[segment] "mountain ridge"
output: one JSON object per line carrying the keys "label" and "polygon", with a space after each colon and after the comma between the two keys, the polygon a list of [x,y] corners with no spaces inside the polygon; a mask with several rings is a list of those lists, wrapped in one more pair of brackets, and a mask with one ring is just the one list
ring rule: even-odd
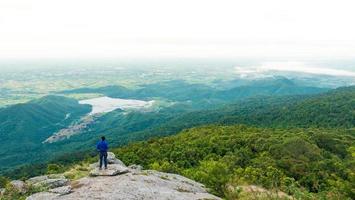
{"label": "mountain ridge", "polygon": [[[90,111],[90,106],[86,105],[79,105],[76,100],[71,99],[59,96],[48,96],[35,100],[31,101],[28,103],[18,104],[0,109],[0,135],[4,142],[2,146],[3,151],[0,152],[1,159],[0,157],[1,168],[5,166],[5,165],[10,166],[18,162],[22,162],[27,159],[30,159],[25,154],[30,149],[34,150],[39,148],[38,144],[56,131],[71,124],[73,122]],[[69,117],[66,114],[71,113]],[[22,161],[18,159],[23,159]]]}

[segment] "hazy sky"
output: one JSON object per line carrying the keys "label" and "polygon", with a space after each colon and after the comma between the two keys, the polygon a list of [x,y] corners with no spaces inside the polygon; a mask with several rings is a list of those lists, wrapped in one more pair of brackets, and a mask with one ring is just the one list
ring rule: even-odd
{"label": "hazy sky", "polygon": [[328,0],[253,0],[233,1],[217,0],[213,1],[203,0],[124,0],[60,0],[56,1],[46,0],[0,0],[0,59],[13,58],[65,58],[138,57],[195,57],[199,58],[222,57],[259,57],[274,58],[278,57],[297,58],[311,58],[315,57],[330,58],[355,58],[355,0]]}

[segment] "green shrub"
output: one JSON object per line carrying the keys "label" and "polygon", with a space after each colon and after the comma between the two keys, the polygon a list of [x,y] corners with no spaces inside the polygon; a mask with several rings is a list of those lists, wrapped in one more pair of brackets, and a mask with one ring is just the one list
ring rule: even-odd
{"label": "green shrub", "polygon": [[48,164],[47,169],[47,173],[50,174],[54,174],[63,172],[63,167],[57,164]]}
{"label": "green shrub", "polygon": [[10,180],[6,177],[2,176],[0,176],[0,188],[5,188],[9,181]]}

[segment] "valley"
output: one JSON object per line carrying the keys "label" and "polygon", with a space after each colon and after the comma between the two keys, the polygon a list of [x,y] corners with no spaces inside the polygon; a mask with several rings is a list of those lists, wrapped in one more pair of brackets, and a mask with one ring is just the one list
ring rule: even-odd
{"label": "valley", "polygon": [[[131,164],[140,164],[147,168],[167,172],[178,173],[203,183],[212,188],[215,195],[223,197],[234,194],[225,191],[221,186],[234,186],[233,177],[241,180],[245,178],[234,169],[247,174],[246,170],[260,170],[264,168],[271,169],[266,173],[280,173],[278,189],[285,191],[283,181],[292,179],[292,184],[298,184],[297,191],[303,195],[318,195],[335,187],[325,181],[324,187],[308,185],[317,184],[313,180],[303,179],[303,174],[314,176],[305,163],[312,161],[314,165],[330,174],[335,172],[324,168],[320,161],[330,157],[328,162],[340,162],[345,170],[336,175],[343,185],[339,193],[348,197],[352,195],[348,190],[351,178],[347,170],[352,168],[352,159],[349,154],[354,145],[355,109],[355,89],[348,77],[332,77],[328,80],[342,79],[347,83],[340,87],[320,87],[312,84],[319,79],[312,78],[307,82],[302,73],[299,78],[294,74],[290,77],[286,74],[269,75],[256,78],[228,78],[228,69],[225,76],[219,74],[220,78],[194,73],[194,79],[186,73],[181,72],[182,79],[173,79],[169,77],[165,80],[159,76],[153,75],[143,83],[136,79],[134,84],[128,84],[130,77],[146,72],[133,71],[120,81],[122,85],[110,81],[96,85],[81,85],[54,88],[36,95],[21,103],[13,102],[0,108],[0,136],[4,142],[0,154],[0,174],[13,178],[27,178],[47,173],[48,166],[57,165],[64,170],[69,170],[79,162],[94,159],[96,142],[104,134],[110,145],[120,158]],[[269,189],[275,189],[275,185],[260,180],[271,179],[267,174],[258,174],[259,178],[244,180],[249,184],[257,184]],[[291,147],[301,145],[301,149],[310,148],[309,152],[300,152],[308,158],[299,158]],[[201,147],[201,151],[192,147],[185,148],[179,143],[183,141],[187,145],[192,142]],[[223,169],[221,176],[214,177],[213,172],[204,170],[215,170],[218,168]],[[167,151],[149,155],[137,153],[142,151],[147,152],[153,151]],[[282,142],[262,143],[269,137]],[[274,153],[281,150],[287,152],[279,157]],[[233,143],[238,134],[243,135],[237,140],[243,143]],[[210,143],[205,144],[197,138],[208,139]],[[171,142],[175,143],[177,150],[169,146]],[[283,140],[291,135],[294,141]],[[290,142],[287,150],[280,148]],[[149,146],[145,141],[153,142],[154,146]],[[209,182],[219,178],[222,182]],[[155,146],[167,146],[157,150]],[[311,156],[318,156],[317,160],[312,160]],[[82,78],[87,82],[91,78]],[[292,164],[300,168],[293,169]],[[316,78],[324,79],[323,75]],[[255,146],[258,142],[262,147]],[[312,154],[313,149],[318,155]],[[187,136],[173,136],[177,134]],[[186,142],[184,137],[190,138]],[[307,75],[308,78],[316,75]],[[251,137],[255,139],[246,140]]]}
{"label": "valley", "polygon": [[[67,139],[76,134],[79,134],[87,131],[88,127],[94,123],[101,116],[106,113],[108,113],[118,109],[125,111],[127,113],[131,111],[148,112],[152,111],[152,107],[155,102],[153,101],[144,101],[129,99],[124,99],[105,97],[100,97],[96,98],[84,100],[79,101],[79,104],[86,105],[91,105],[91,112],[77,121],[72,123],[71,125],[65,128],[58,131],[41,143],[51,143]],[[66,115],[66,118],[71,115],[70,113]]]}

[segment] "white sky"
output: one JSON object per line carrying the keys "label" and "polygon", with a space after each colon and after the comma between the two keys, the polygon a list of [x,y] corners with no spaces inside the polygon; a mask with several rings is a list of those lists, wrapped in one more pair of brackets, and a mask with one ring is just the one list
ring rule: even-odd
{"label": "white sky", "polygon": [[330,1],[324,0],[234,0],[230,1],[222,0],[209,1],[205,0],[124,0],[0,0],[0,59],[22,58],[60,58],[143,57],[230,57],[234,58],[245,57],[275,57],[308,58],[316,57],[331,58],[355,58],[355,1],[335,0]]}
{"label": "white sky", "polygon": [[355,78],[355,72],[347,70],[341,69],[326,68],[324,67],[314,66],[301,62],[288,61],[284,62],[264,62],[259,66],[247,66],[249,67],[241,66],[243,67],[237,66],[235,68],[235,72],[242,77],[245,76],[266,73],[270,71],[281,71],[294,72],[298,73],[301,72],[309,74],[328,75],[335,76],[350,77]]}

